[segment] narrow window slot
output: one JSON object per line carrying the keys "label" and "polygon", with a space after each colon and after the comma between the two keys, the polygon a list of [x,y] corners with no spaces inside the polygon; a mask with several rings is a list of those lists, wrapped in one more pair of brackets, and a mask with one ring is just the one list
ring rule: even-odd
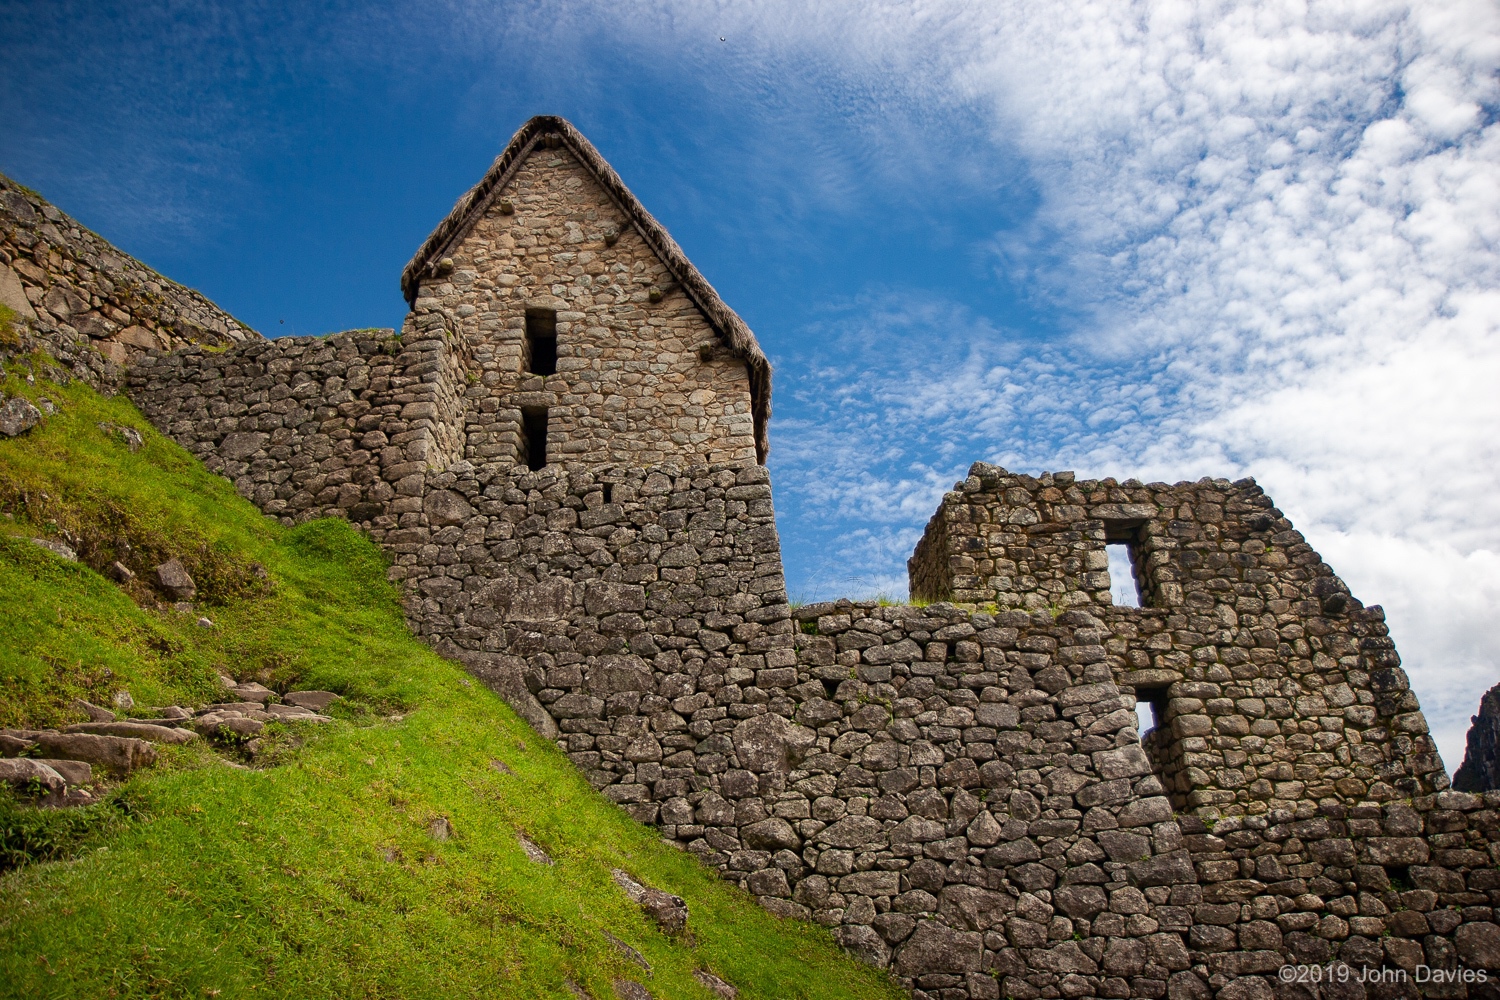
{"label": "narrow window slot", "polygon": [[1169,710],[1168,686],[1135,689],[1135,696],[1140,744],[1150,762],[1152,771],[1167,791],[1176,808],[1185,804],[1179,794],[1184,763],[1182,741],[1173,737]]}
{"label": "narrow window slot", "polygon": [[547,453],[548,413],[546,408],[523,408],[522,413],[522,433],[525,452],[524,459],[531,470],[543,469],[547,464]]}
{"label": "narrow window slot", "polygon": [[1138,700],[1135,708],[1138,719],[1138,735],[1143,741],[1149,732],[1157,726],[1151,702]]}
{"label": "narrow window slot", "polygon": [[547,309],[528,309],[525,317],[526,329],[525,370],[530,373],[542,375],[556,374],[557,350],[556,323],[556,311]]}
{"label": "narrow window slot", "polygon": [[1142,607],[1136,575],[1133,545],[1128,542],[1108,542],[1106,547],[1113,605],[1124,607]]}
{"label": "narrow window slot", "polygon": [[606,505],[612,502],[612,484],[607,482],[603,484],[603,501]]}
{"label": "narrow window slot", "polygon": [[1165,696],[1156,692],[1142,690],[1137,693],[1136,711],[1138,718],[1138,729],[1140,738],[1145,741],[1149,733],[1158,728],[1163,721]]}

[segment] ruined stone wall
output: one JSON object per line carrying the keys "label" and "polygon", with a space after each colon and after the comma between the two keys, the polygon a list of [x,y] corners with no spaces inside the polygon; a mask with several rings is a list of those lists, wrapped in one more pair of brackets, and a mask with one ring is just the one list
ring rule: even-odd
{"label": "ruined stone wall", "polygon": [[149,349],[177,349],[193,344],[223,345],[261,340],[260,335],[228,315],[200,294],[168,280],[109,244],[32,192],[0,176],[0,302],[18,315],[19,327],[9,344],[0,339],[0,355],[44,348],[77,376],[112,391],[119,383],[119,366]]}
{"label": "ruined stone wall", "polygon": [[[1379,610],[1362,606],[1253,481],[1204,480],[1194,483],[1074,482],[1070,473],[1018,476],[979,462],[956,490],[946,495],[928,539],[927,564],[946,563],[953,594],[1007,608],[1105,607],[1111,603],[1105,541],[1128,543],[1144,609],[1116,609],[1138,638],[1119,667],[1119,683],[1158,706],[1160,730],[1150,743],[1182,806],[1256,812],[1307,797],[1349,802],[1442,791],[1448,781]],[[1298,760],[1285,768],[1264,759],[1268,739],[1298,748]]]}
{"label": "ruined stone wall", "polygon": [[[651,509],[677,515],[658,552],[582,584],[549,575],[501,585],[498,600],[448,604],[434,592],[423,597],[426,626],[451,633],[479,610],[461,657],[553,737],[601,792],[746,888],[776,913],[829,925],[844,945],[873,963],[888,964],[921,996],[1271,996],[1272,977],[1283,964],[1340,961],[1362,966],[1478,968],[1496,960],[1496,823],[1500,799],[1450,793],[1369,798],[1347,808],[1310,781],[1261,811],[1174,807],[1158,769],[1138,743],[1133,694],[1115,678],[1163,633],[1139,629],[1128,609],[977,613],[950,606],[884,607],[846,603],[790,608],[742,590],[721,603],[694,590],[702,578],[662,582],[697,512],[717,503],[710,469],[657,480],[654,505],[632,492],[618,512],[605,510],[601,484],[585,477],[506,484],[520,552],[551,544],[562,570],[571,556],[557,530],[592,510],[591,537],[651,523]],[[477,569],[458,537],[467,521],[451,523],[437,562]],[[1268,738],[1264,770],[1303,760],[1297,740]],[[450,484],[475,511],[489,489],[475,481]],[[1275,709],[1293,734],[1301,732],[1291,704]],[[469,513],[444,497],[448,519]],[[705,553],[724,540],[700,535]]]}
{"label": "ruined stone wall", "polygon": [[1478,714],[1471,717],[1471,726],[1466,735],[1466,750],[1464,759],[1453,778],[1454,787],[1462,791],[1478,792],[1500,789],[1500,683],[1482,695]]}
{"label": "ruined stone wall", "polygon": [[[523,462],[521,426],[523,407],[548,410],[548,461],[555,464],[690,465],[756,461],[749,378],[742,358],[735,357],[627,218],[568,149],[537,148],[447,259],[443,273],[420,282],[415,309],[441,312],[469,345],[475,381],[486,391],[471,396],[465,457],[476,465]],[[547,311],[556,323],[556,375],[529,375],[526,354],[527,309]]]}

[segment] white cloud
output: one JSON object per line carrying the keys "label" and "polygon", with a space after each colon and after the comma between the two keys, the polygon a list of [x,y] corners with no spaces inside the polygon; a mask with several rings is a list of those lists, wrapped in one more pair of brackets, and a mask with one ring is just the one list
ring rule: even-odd
{"label": "white cloud", "polygon": [[[929,101],[938,111],[968,102],[991,109],[991,141],[1019,151],[1044,197],[1028,229],[996,238],[995,269],[1024,267],[1035,292],[1084,315],[1071,341],[1006,351],[1004,335],[970,315],[962,346],[913,355],[915,311],[946,308],[908,292],[905,316],[883,303],[850,302],[836,346],[781,366],[781,386],[816,397],[825,419],[778,426],[778,480],[799,512],[822,508],[846,528],[862,518],[876,531],[919,528],[944,485],[972,458],[1152,478],[1255,474],[1365,601],[1383,603],[1450,768],[1462,757],[1461,733],[1482,691],[1500,678],[1491,610],[1500,591],[1500,493],[1495,486],[1500,396],[1500,128],[1497,124],[1500,9],[1461,2],[868,4],[857,12],[786,5],[699,5],[676,11],[675,32],[725,25],[778,68],[818,59],[890,101]],[[899,577],[900,558],[847,530],[836,557],[870,579]],[[862,333],[884,347],[851,356],[850,339]],[[845,364],[827,393],[817,365]]]}

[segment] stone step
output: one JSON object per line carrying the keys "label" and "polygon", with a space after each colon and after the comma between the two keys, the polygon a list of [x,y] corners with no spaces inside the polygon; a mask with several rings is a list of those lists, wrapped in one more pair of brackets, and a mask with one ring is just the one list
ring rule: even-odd
{"label": "stone step", "polygon": [[112,722],[82,723],[67,727],[66,733],[79,733],[121,737],[131,737],[155,743],[178,745],[190,742],[197,738],[197,734],[185,729],[139,720]]}

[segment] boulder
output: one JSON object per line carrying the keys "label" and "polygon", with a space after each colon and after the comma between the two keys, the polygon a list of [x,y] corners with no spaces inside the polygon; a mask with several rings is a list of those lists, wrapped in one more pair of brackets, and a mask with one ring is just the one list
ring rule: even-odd
{"label": "boulder", "polygon": [[634,902],[669,935],[680,934],[686,927],[688,916],[687,905],[682,898],[642,884],[620,869],[612,869],[612,875],[615,881]]}
{"label": "boulder", "polygon": [[225,738],[249,738],[257,735],[265,729],[262,721],[242,715],[223,712],[211,711],[199,717],[195,722],[198,732],[205,736]]}
{"label": "boulder", "polygon": [[243,682],[235,685],[232,689],[232,693],[243,701],[250,702],[257,702],[263,704],[275,694],[268,688],[256,682]]}
{"label": "boulder", "polygon": [[1275,993],[1270,983],[1258,976],[1241,976],[1226,985],[1217,995],[1218,1000],[1273,1000]]}
{"label": "boulder", "polygon": [[43,733],[36,734],[35,741],[40,752],[49,758],[81,761],[100,766],[116,773],[127,773],[155,762],[157,752],[149,742],[136,738],[84,733]]}
{"label": "boulder", "polygon": [[614,654],[601,656],[595,666],[589,671],[587,681],[590,693],[600,696],[624,692],[654,692],[655,683],[651,670],[639,656]]}
{"label": "boulder", "polygon": [[988,810],[983,810],[978,815],[969,825],[966,830],[966,835],[969,843],[982,847],[990,847],[997,843],[1001,835],[1001,827]]}
{"label": "boulder", "polygon": [[39,547],[45,549],[64,561],[77,562],[77,554],[72,548],[62,542],[50,539],[32,538],[32,542]]}
{"label": "boulder", "polygon": [[694,977],[719,1000],[735,1000],[738,996],[738,989],[718,976],[705,970],[700,969],[694,971]]}
{"label": "boulder", "polygon": [[600,581],[591,581],[586,584],[584,600],[585,609],[589,615],[599,617],[621,612],[640,612],[646,610],[646,594],[644,586]]}
{"label": "boulder", "polygon": [[519,588],[511,599],[508,614],[509,620],[532,621],[554,620],[567,617],[572,605],[573,583],[567,577],[553,576]]}
{"label": "boulder", "polygon": [[122,720],[114,722],[94,722],[77,724],[67,727],[67,733],[87,733],[123,737],[132,737],[154,743],[178,745],[190,742],[197,738],[197,734],[188,730],[161,725],[154,725],[144,721]]}
{"label": "boulder", "polygon": [[281,704],[274,704],[266,707],[265,711],[269,715],[289,721],[299,721],[328,722],[333,720],[329,717],[295,705]]}
{"label": "boulder", "polygon": [[260,734],[264,728],[264,723],[256,719],[231,716],[223,720],[216,728],[216,733],[221,736],[228,734],[243,738],[248,738]]}
{"label": "boulder", "polygon": [[833,932],[834,937],[843,948],[854,956],[867,964],[878,967],[886,967],[890,961],[890,950],[886,943],[872,927],[865,925],[849,924],[836,927]]}
{"label": "boulder", "polygon": [[5,264],[0,264],[0,304],[10,309],[23,319],[36,320],[37,314],[25,294],[24,287],[15,271]]}
{"label": "boulder", "polygon": [[70,785],[76,786],[89,784],[92,780],[92,766],[86,762],[57,759],[38,759],[37,762],[53,769]]}
{"label": "boulder", "polygon": [[1089,975],[1096,974],[1099,970],[1097,962],[1082,949],[1077,941],[1065,941],[1046,949],[1040,948],[1034,949],[1030,954],[1031,965],[1035,968],[1058,975],[1078,974]]}
{"label": "boulder", "polygon": [[84,712],[92,722],[110,722],[115,721],[116,717],[115,713],[109,710],[93,704],[83,699],[76,699],[72,702],[71,707]]}
{"label": "boulder", "polygon": [[[561,734],[555,719],[574,717],[597,718],[603,711],[603,701],[580,694],[565,696],[563,700],[570,698],[598,704],[566,705],[560,709],[555,702],[550,714],[527,688],[523,673],[524,661],[517,657],[464,650],[451,643],[442,643],[438,649],[440,654],[458,661],[491,690],[498,694],[541,735],[554,740]],[[289,694],[286,700],[295,704],[312,706],[312,700],[320,700],[330,692],[313,691]],[[571,706],[576,708],[575,715],[566,714]]]}
{"label": "boulder", "polygon": [[423,509],[431,526],[438,527],[461,524],[474,516],[475,510],[462,495],[450,490],[434,490],[423,499]]}
{"label": "boulder", "polygon": [[27,750],[34,745],[33,741],[9,734],[0,734],[0,757],[7,758],[20,756]]}
{"label": "boulder", "polygon": [[31,429],[41,422],[43,413],[25,399],[11,398],[0,404],[0,433],[8,437],[15,437]]}
{"label": "boulder", "polygon": [[863,846],[877,840],[883,840],[882,834],[883,826],[879,820],[866,816],[846,816],[817,833],[814,839],[821,845],[839,848],[854,848]]}
{"label": "boulder", "polygon": [[158,585],[169,596],[178,601],[191,601],[196,594],[196,585],[179,558],[174,557],[154,568]]}
{"label": "boulder", "polygon": [[66,781],[56,770],[38,760],[26,758],[2,758],[0,762],[0,781],[24,789],[31,787],[48,794],[62,791],[66,786]]}
{"label": "boulder", "polygon": [[1490,922],[1471,922],[1459,926],[1454,934],[1454,942],[1460,959],[1466,967],[1473,969],[1500,970],[1500,925]]}
{"label": "boulder", "polygon": [[779,817],[773,817],[748,825],[740,830],[740,837],[745,846],[751,849],[774,851],[785,849],[796,851],[800,848],[801,840],[789,822]]}
{"label": "boulder", "polygon": [[791,723],[779,715],[767,713],[747,720],[737,725],[731,733],[731,739],[741,767],[756,773],[785,773],[797,764],[816,741],[816,733],[812,729]]}
{"label": "boulder", "polygon": [[[523,834],[517,831],[517,840],[528,859],[534,863],[549,866],[553,865],[554,861],[546,851]],[[508,768],[504,768],[503,763],[496,761],[506,773],[511,773]]]}
{"label": "boulder", "polygon": [[1128,870],[1133,880],[1140,886],[1160,886],[1176,884],[1191,884],[1197,882],[1197,875],[1188,854],[1184,851],[1166,855],[1157,856],[1128,864]]}
{"label": "boulder", "polygon": [[961,932],[931,920],[921,922],[896,954],[894,966],[899,975],[916,976],[932,973],[958,973],[977,972],[980,967],[983,950],[983,936],[977,932]]}
{"label": "boulder", "polygon": [[269,435],[258,432],[237,432],[228,434],[219,445],[219,454],[224,458],[231,461],[242,461],[249,458],[261,450],[269,439]]}

